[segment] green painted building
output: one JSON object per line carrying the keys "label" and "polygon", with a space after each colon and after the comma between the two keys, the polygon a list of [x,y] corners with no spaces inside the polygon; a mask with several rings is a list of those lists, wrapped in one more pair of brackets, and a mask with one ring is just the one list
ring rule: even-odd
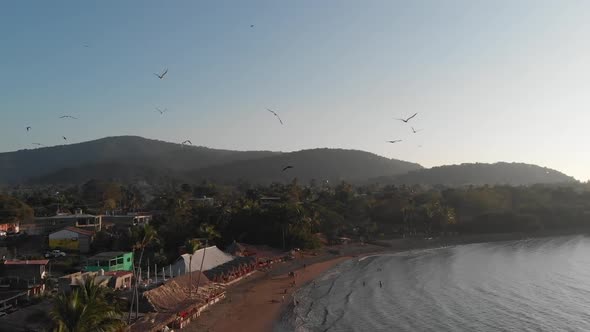
{"label": "green painted building", "polygon": [[90,272],[98,271],[102,269],[106,272],[113,271],[133,271],[133,252],[104,252],[88,258],[87,263],[84,269],[85,271]]}

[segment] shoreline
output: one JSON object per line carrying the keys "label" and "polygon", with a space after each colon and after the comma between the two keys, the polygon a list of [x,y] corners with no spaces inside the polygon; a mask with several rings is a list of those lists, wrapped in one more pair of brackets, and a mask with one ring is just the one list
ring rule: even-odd
{"label": "shoreline", "polygon": [[[259,272],[250,279],[227,290],[226,299],[205,312],[195,323],[189,325],[182,331],[198,331],[221,332],[239,331],[248,332],[271,331],[278,320],[293,300],[293,293],[335,266],[354,257],[350,256],[332,256],[320,262],[314,263],[303,268],[294,267],[295,277],[289,277],[287,273],[276,276]],[[295,280],[295,286],[289,285]]]}
{"label": "shoreline", "polygon": [[[377,241],[364,245],[345,245],[329,247],[328,251],[333,253],[314,257],[300,258],[290,262],[280,264],[268,272],[257,272],[246,280],[241,281],[227,289],[227,298],[207,311],[196,321],[183,330],[188,331],[230,332],[235,331],[253,332],[264,331],[271,332],[285,311],[293,301],[292,294],[338,264],[351,259],[366,256],[385,253],[396,253],[414,250],[429,249],[472,244],[523,240],[537,238],[582,235],[588,235],[587,232],[544,232],[535,234],[512,233],[498,234],[485,234],[442,237],[430,239],[418,238],[396,239],[384,241]],[[294,280],[287,274],[292,271],[297,274],[294,287],[288,285]]]}

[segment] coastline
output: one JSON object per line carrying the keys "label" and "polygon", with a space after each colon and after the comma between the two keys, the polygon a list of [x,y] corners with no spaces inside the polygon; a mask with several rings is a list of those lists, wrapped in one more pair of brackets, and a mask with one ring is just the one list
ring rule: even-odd
{"label": "coastline", "polygon": [[[434,238],[429,240],[420,238],[398,239],[383,241],[378,241],[365,245],[341,245],[327,248],[330,253],[325,253],[316,257],[299,258],[294,261],[280,264],[268,272],[257,272],[246,280],[241,281],[227,290],[227,298],[207,311],[194,323],[183,330],[188,331],[199,331],[222,332],[236,331],[253,332],[263,331],[271,332],[281,316],[293,301],[292,294],[338,264],[351,259],[371,255],[385,253],[393,253],[416,250],[480,243],[524,240],[534,238],[579,235],[587,235],[588,232],[540,232],[536,234],[509,233],[503,234],[484,234]],[[294,287],[289,285],[294,280],[287,274],[292,271],[297,274]]]}
{"label": "coastline", "polygon": [[[271,331],[283,312],[293,300],[292,294],[300,288],[318,277],[322,274],[338,264],[354,257],[355,256],[333,256],[326,260],[308,265],[304,268],[294,268],[296,275],[293,279],[287,273],[275,276],[259,272],[248,280],[228,290],[226,299],[205,313],[193,324],[184,329],[184,331],[199,331],[222,332],[238,331],[249,332]],[[290,285],[292,281],[296,281],[294,287]]]}

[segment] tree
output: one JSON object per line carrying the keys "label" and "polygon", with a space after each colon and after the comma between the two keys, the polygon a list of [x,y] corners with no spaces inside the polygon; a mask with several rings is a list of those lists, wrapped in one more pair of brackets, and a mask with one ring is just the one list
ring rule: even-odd
{"label": "tree", "polygon": [[62,293],[56,297],[53,308],[50,315],[56,325],[55,332],[113,332],[120,331],[124,328],[125,324],[121,319],[121,313],[117,305],[112,305],[107,289],[96,284],[94,278],[87,278],[80,282],[79,287],[69,294]]}
{"label": "tree", "polygon": [[128,323],[130,323],[132,313],[134,304],[136,305],[136,319],[139,315],[139,299],[138,290],[140,274],[140,270],[145,248],[151,244],[152,242],[157,241],[157,234],[154,228],[148,224],[146,224],[142,227],[133,227],[131,230],[131,238],[134,244],[133,249],[134,257],[136,251],[140,250],[140,256],[137,267],[134,265],[133,269],[134,271],[135,285],[133,291],[132,301],[131,305],[128,319]]}
{"label": "tree", "polygon": [[8,223],[12,222],[21,221],[33,218],[33,211],[28,205],[13,197],[5,195],[0,195],[0,220]]}
{"label": "tree", "polygon": [[186,241],[185,245],[185,249],[189,256],[189,298],[191,298],[192,292],[192,259],[194,254],[200,247],[200,241],[199,241],[195,239],[191,239]]}

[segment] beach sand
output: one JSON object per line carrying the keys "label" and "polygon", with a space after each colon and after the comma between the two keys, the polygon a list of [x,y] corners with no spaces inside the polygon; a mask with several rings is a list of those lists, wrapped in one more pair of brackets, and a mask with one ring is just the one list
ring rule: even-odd
{"label": "beach sand", "polygon": [[[296,277],[292,278],[287,274],[271,277],[261,272],[257,272],[248,279],[228,289],[226,299],[212,307],[210,311],[204,312],[196,321],[182,331],[196,331],[229,332],[239,331],[246,332],[258,332],[271,331],[274,323],[278,320],[282,312],[293,299],[291,295],[295,290],[321,275],[325,271],[342,262],[352,257],[344,256],[309,265],[302,269],[296,270]],[[292,281],[295,281],[295,287],[291,286]]]}

